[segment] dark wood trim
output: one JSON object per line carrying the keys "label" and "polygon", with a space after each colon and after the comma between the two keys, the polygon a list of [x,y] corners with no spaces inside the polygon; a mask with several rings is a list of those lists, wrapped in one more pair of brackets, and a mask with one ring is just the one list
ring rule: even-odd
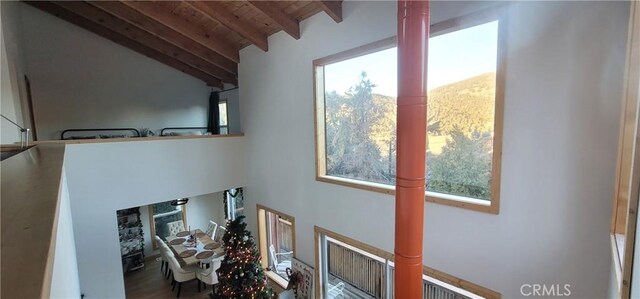
{"label": "dark wood trim", "polygon": [[157,21],[142,14],[136,10],[117,1],[91,1],[90,4],[99,8],[119,18],[124,21],[166,41],[191,53],[220,68],[214,75],[226,81],[231,78],[235,79],[237,76],[237,63],[236,63],[190,39],[169,27]]}
{"label": "dark wood trim", "polygon": [[342,17],[342,1],[328,1],[323,0],[315,2],[322,8],[323,12],[324,11],[337,23],[338,23],[342,22],[343,18]]}
{"label": "dark wood trim", "polygon": [[194,26],[194,24],[175,15],[159,6],[158,3],[142,1],[119,1],[122,3],[134,9],[142,14],[155,20],[169,27],[183,35],[199,43],[213,51],[218,53],[227,58],[237,63],[239,62],[239,49],[229,45],[229,41],[214,36],[212,32],[200,26]]}
{"label": "dark wood trim", "polygon": [[37,141],[37,132],[35,115],[34,111],[32,93],[31,84],[29,79],[25,74],[24,78],[25,82],[25,87],[27,100],[27,104],[29,112],[31,128],[32,135],[33,141]]}
{"label": "dark wood trim", "polygon": [[95,23],[75,13],[61,7],[51,2],[37,1],[27,1],[26,3],[44,11],[50,13],[67,21],[121,45],[158,61],[204,81],[211,86],[222,88],[222,83],[219,79],[191,66],[165,55],[165,54],[145,45],[138,41],[132,40],[112,30]]}
{"label": "dark wood trim", "polygon": [[248,1],[253,7],[261,12],[272,20],[282,28],[286,32],[295,39],[299,39],[301,37],[300,33],[299,22],[296,20],[290,17],[285,13],[277,8],[276,4],[272,1],[257,1]]}
{"label": "dark wood trim", "polygon": [[74,1],[57,1],[56,5],[60,6],[95,23],[108,28],[132,40],[137,41],[166,55],[211,75],[221,81],[224,77],[224,81],[232,83],[236,78],[232,76],[223,76],[227,74],[217,66],[161,39],[147,32],[129,24],[129,23],[97,7],[84,2]]}
{"label": "dark wood trim", "polygon": [[230,29],[251,42],[264,51],[268,51],[268,43],[267,36],[251,26],[253,25],[245,23],[234,16],[233,12],[227,10],[225,6],[219,2],[213,1],[183,1],[183,2],[210,19]]}

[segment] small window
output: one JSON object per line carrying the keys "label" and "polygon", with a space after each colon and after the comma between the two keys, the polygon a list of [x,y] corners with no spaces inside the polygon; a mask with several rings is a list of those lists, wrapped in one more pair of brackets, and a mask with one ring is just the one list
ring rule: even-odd
{"label": "small window", "polygon": [[[316,245],[316,259],[319,263],[316,273],[316,286],[316,297],[321,298],[394,298],[394,259],[392,254],[382,250],[316,226],[314,229]],[[423,289],[424,299],[437,298],[467,298],[471,299],[490,298],[501,298],[500,294],[496,292],[441,272],[425,266],[423,273]],[[353,269],[362,269],[365,271],[353,271]]]}
{"label": "small window", "polygon": [[228,125],[228,117],[227,100],[223,100],[219,102],[219,116],[220,134],[229,134]]}
{"label": "small window", "polygon": [[157,249],[158,247],[153,236],[157,235],[164,240],[170,234],[167,227],[168,223],[176,221],[182,221],[185,228],[187,228],[186,215],[186,205],[170,205],[171,201],[170,201],[149,205],[149,209],[151,229],[153,248]]}
{"label": "small window", "polygon": [[[479,13],[433,25],[429,45],[428,82],[428,131],[426,199],[434,202],[464,207],[494,213],[498,213],[502,133],[503,101],[500,39],[501,21],[497,12]],[[396,170],[396,136],[397,56],[396,39],[394,37],[314,61],[316,116],[317,180],[391,194],[394,193]]]}
{"label": "small window", "polygon": [[236,217],[244,215],[243,188],[236,188],[234,189],[226,190],[224,194],[225,214],[226,219],[230,221],[234,221]]}
{"label": "small window", "polygon": [[288,279],[286,273],[286,269],[291,267],[292,259],[295,255],[295,220],[292,216],[258,205],[258,225],[259,231],[260,249],[262,265],[267,271],[265,272],[268,277],[283,287],[287,287]]}

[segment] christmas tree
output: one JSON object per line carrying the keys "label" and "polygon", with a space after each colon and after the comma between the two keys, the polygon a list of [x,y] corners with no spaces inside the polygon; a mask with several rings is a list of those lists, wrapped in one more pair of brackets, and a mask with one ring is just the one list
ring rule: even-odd
{"label": "christmas tree", "polygon": [[215,292],[210,298],[238,298],[269,299],[274,298],[274,294],[271,288],[267,286],[267,281],[260,262],[261,258],[250,232],[246,230],[246,225],[243,221],[244,216],[239,216],[234,220],[227,223],[227,232],[223,235],[223,240],[225,248],[225,256],[217,273],[219,283]]}

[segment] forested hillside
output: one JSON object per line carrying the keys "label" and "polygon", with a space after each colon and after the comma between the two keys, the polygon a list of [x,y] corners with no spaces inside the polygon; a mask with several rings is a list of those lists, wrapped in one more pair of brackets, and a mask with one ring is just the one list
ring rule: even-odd
{"label": "forested hillside", "polygon": [[[430,145],[428,155],[427,189],[432,191],[484,199],[490,199],[491,163],[491,153],[493,125],[495,78],[495,73],[486,73],[431,90],[428,95],[428,137],[446,140],[446,144]],[[325,98],[326,120],[327,174],[332,175],[387,184],[395,184],[396,101],[394,97],[385,96],[371,93],[375,86],[363,72],[359,82],[343,95],[333,92],[327,93]]]}

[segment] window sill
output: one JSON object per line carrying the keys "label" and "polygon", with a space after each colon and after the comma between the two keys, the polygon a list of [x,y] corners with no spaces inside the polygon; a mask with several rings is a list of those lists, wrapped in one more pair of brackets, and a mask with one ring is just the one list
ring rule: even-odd
{"label": "window sill", "polygon": [[288,285],[289,282],[274,272],[266,269],[264,269],[265,276],[267,276],[269,280],[273,281],[274,282],[284,289],[286,289]]}
{"label": "window sill", "polygon": [[[425,199],[428,202],[461,208],[467,209],[475,211],[488,213],[497,215],[499,212],[499,204],[497,202],[489,202],[481,200],[452,195],[440,194],[432,192],[426,192]],[[351,179],[324,175],[326,176],[316,176],[316,181],[340,185],[342,186],[354,188],[391,195],[395,195],[395,186],[362,181]]]}

